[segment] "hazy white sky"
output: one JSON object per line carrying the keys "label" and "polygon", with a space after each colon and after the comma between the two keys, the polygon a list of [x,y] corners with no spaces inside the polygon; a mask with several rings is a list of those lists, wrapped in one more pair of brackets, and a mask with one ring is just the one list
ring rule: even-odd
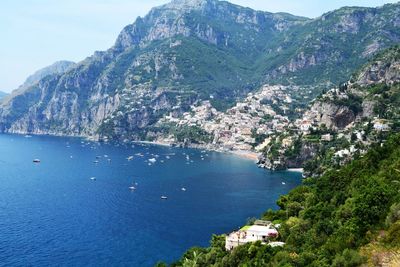
{"label": "hazy white sky", "polygon": [[[58,60],[66,60],[79,61],[90,55],[97,50],[105,50],[112,46],[121,29],[135,20],[137,16],[143,16],[153,7],[169,2],[168,0],[37,0],[1,0],[0,5],[0,31],[1,35],[0,48],[1,57],[0,64],[0,91],[8,92],[18,87],[25,79],[29,75],[38,69],[51,64]],[[316,17],[326,12],[344,6],[379,6],[384,4],[398,2],[389,0],[260,0],[229,0],[230,2],[260,10],[275,12],[285,12],[308,17]]]}

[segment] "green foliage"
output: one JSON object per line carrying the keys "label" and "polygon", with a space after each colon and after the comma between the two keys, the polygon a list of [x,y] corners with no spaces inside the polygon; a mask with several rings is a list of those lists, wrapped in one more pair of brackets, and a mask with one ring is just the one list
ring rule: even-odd
{"label": "green foliage", "polygon": [[[346,266],[358,266],[365,262],[365,258],[359,255],[358,248],[371,241],[378,229],[388,229],[383,241],[388,245],[398,248],[400,244],[400,223],[399,219],[400,185],[400,134],[391,137],[383,146],[375,146],[364,156],[339,169],[328,171],[319,178],[310,179],[303,185],[294,189],[287,195],[281,196],[277,202],[280,209],[276,211],[270,210],[263,214],[263,219],[281,223],[280,234],[280,239],[287,244],[282,248],[276,249],[257,243],[247,244],[236,248],[230,253],[224,252],[222,238],[212,242],[217,244],[202,251],[201,259],[204,266]],[[207,261],[207,257],[216,246],[219,250],[218,257],[213,257],[211,261]],[[175,266],[182,266],[182,260]]]}
{"label": "green foliage", "polygon": [[211,137],[206,131],[201,128],[197,126],[189,126],[183,125],[185,126],[179,126],[175,128],[173,128],[172,133],[176,138],[178,142],[203,143],[207,143],[211,141],[212,141]]}
{"label": "green foliage", "polygon": [[[389,226],[398,221],[400,221],[400,203],[395,203],[390,207],[390,211],[386,219],[386,224]],[[399,182],[397,181],[392,181],[397,183]]]}
{"label": "green foliage", "polygon": [[385,243],[391,246],[398,247],[400,243],[400,221],[399,221],[391,225],[386,234],[386,236],[384,239],[384,243]]}
{"label": "green foliage", "polygon": [[358,254],[356,250],[345,249],[342,254],[336,256],[333,262],[332,266],[335,267],[355,267],[359,266],[366,261],[365,260],[365,259]]}
{"label": "green foliage", "polygon": [[296,138],[293,143],[293,144],[289,149],[285,151],[285,156],[290,159],[297,157],[300,154],[301,150],[303,144],[301,138]]}
{"label": "green foliage", "polygon": [[357,114],[362,111],[362,98],[353,94],[349,93],[347,94],[348,98],[343,98],[337,99],[339,98],[334,99],[333,102],[336,105],[341,106],[345,106],[349,108],[355,114]]}

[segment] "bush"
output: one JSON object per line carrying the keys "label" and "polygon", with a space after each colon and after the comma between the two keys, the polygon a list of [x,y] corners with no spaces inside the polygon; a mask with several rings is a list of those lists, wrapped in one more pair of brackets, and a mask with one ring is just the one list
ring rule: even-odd
{"label": "bush", "polygon": [[400,247],[400,221],[399,221],[395,223],[391,225],[391,226],[388,230],[384,239],[384,243],[388,244],[392,246]]}
{"label": "bush", "polygon": [[347,249],[343,251],[343,253],[335,257],[332,266],[337,267],[355,267],[359,266],[363,263],[365,262],[365,258],[359,255],[357,251]]}
{"label": "bush", "polygon": [[389,226],[396,222],[400,220],[400,203],[396,203],[391,206],[390,211],[386,219],[386,224]]}

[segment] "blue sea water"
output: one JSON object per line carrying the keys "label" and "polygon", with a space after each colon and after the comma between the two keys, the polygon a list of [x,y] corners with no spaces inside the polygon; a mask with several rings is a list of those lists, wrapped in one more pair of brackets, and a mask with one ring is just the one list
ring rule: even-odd
{"label": "blue sea water", "polygon": [[[220,234],[229,232],[245,224],[247,218],[257,216],[269,208],[275,208],[278,197],[301,183],[301,175],[297,173],[283,172],[274,173],[257,168],[253,162],[233,155],[196,150],[146,145],[122,146],[92,143],[75,138],[65,138],[34,136],[30,138],[14,135],[0,135],[0,266],[151,266],[160,260],[171,262],[178,259],[184,251],[193,246],[206,246],[213,233]],[[148,165],[151,158],[157,159],[154,164]],[[41,160],[40,165],[32,162],[37,158]],[[133,185],[137,188],[133,192],[128,188]],[[168,200],[161,200],[161,195],[167,196]],[[133,156],[133,160],[127,161],[128,156]]]}

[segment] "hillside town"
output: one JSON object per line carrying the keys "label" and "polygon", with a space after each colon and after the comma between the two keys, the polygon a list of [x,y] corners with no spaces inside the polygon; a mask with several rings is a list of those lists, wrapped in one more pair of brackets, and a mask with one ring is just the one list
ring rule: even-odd
{"label": "hillside town", "polygon": [[[260,140],[256,140],[257,136],[264,136],[273,134],[283,132],[290,122],[289,117],[284,114],[293,101],[288,87],[277,85],[273,86],[265,85],[257,92],[248,94],[246,98],[225,112],[220,112],[213,108],[210,101],[205,101],[192,106],[190,112],[184,113],[182,117],[175,117],[171,114],[162,119],[157,123],[161,125],[171,123],[181,126],[199,127],[212,136],[212,144],[216,149],[229,151],[236,150],[248,151],[253,150]],[[283,112],[283,114],[278,114],[272,106],[279,105]]]}

